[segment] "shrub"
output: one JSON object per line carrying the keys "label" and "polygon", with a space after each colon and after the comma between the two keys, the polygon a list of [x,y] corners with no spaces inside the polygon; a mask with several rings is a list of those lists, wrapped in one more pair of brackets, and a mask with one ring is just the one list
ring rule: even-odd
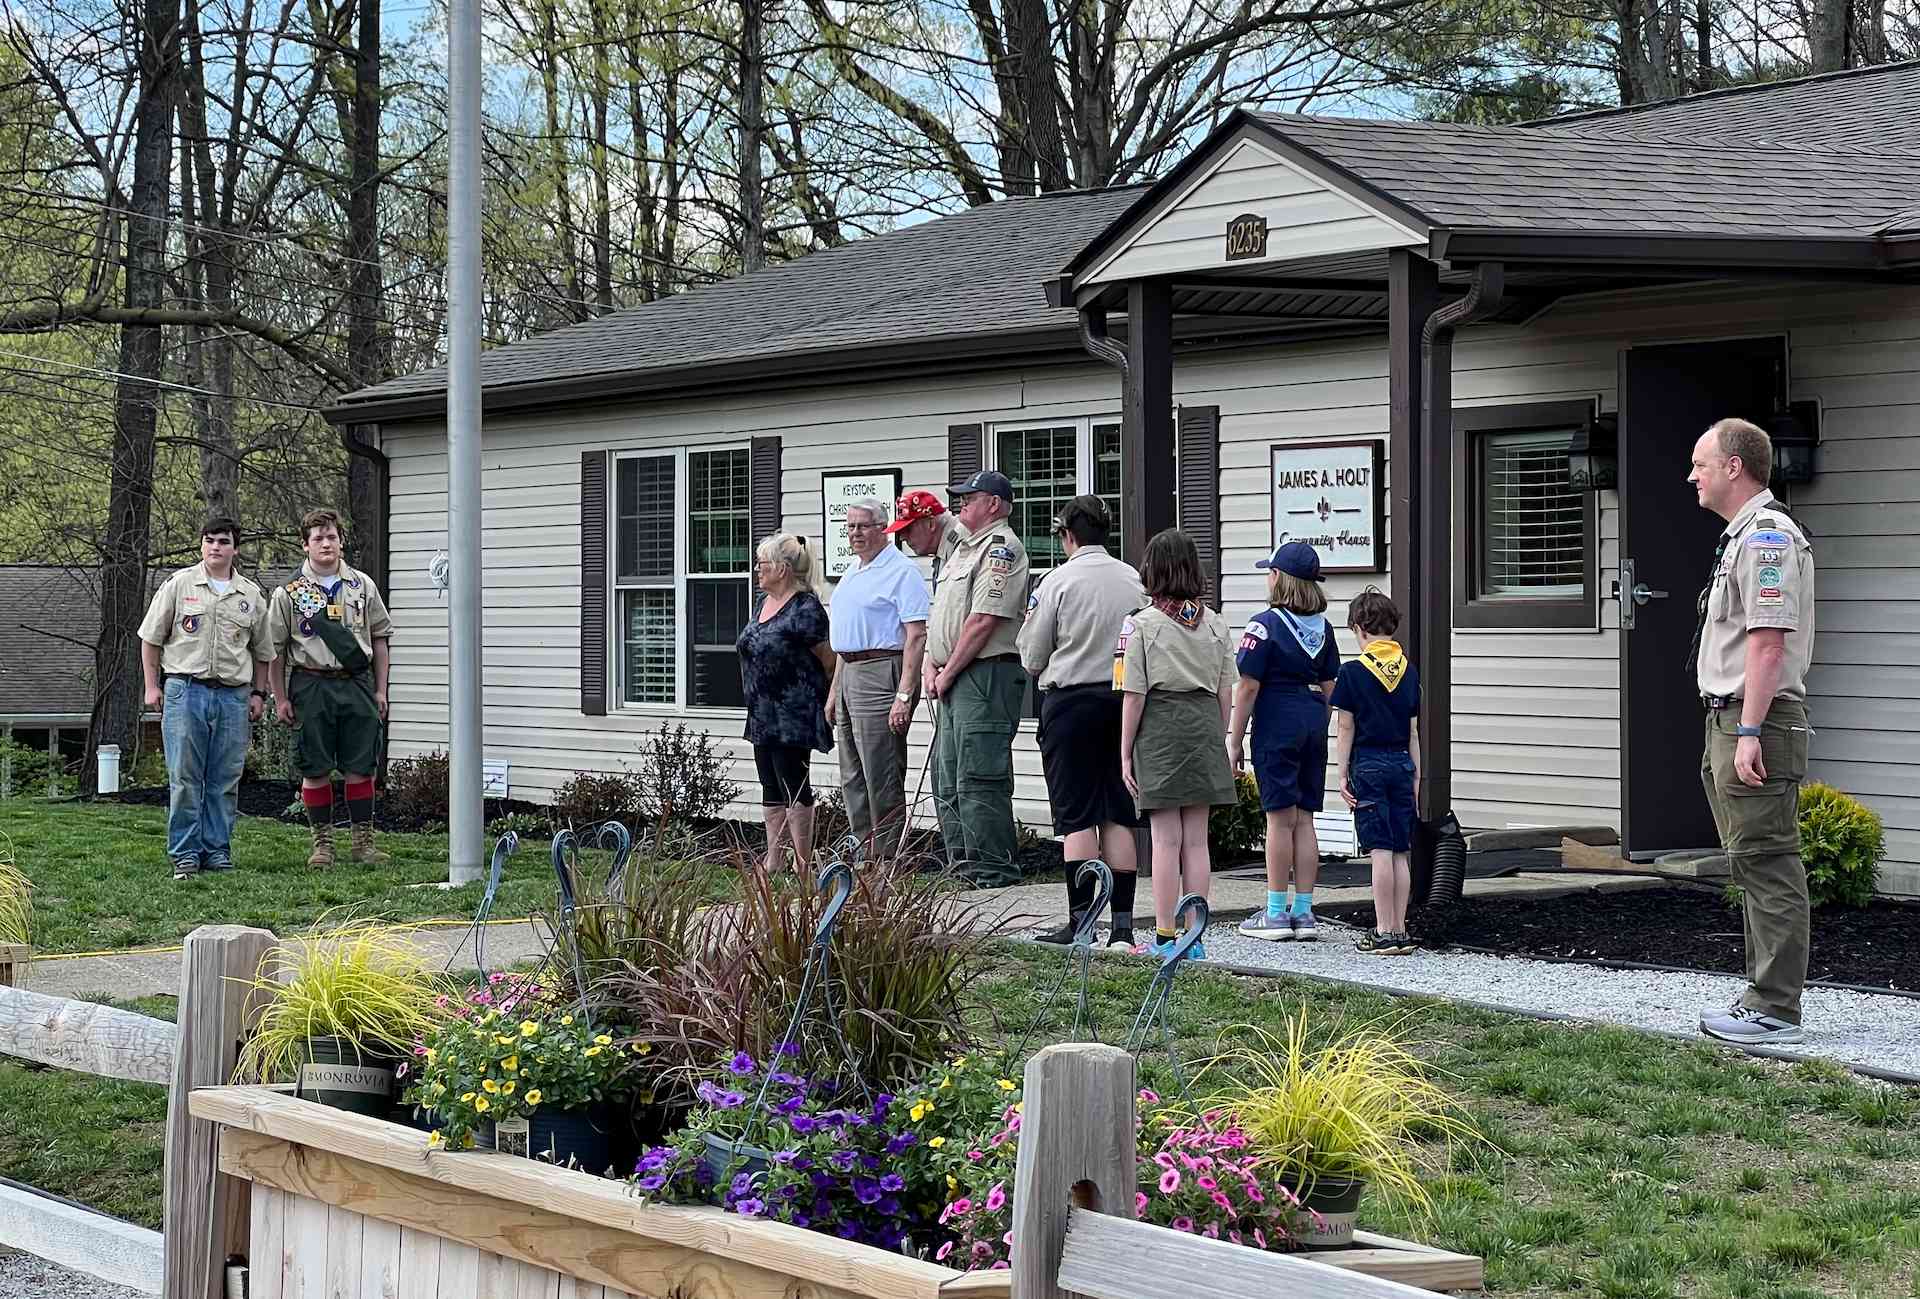
{"label": "shrub", "polygon": [[1213,807],[1209,817],[1209,849],[1217,861],[1231,861],[1249,856],[1264,840],[1266,824],[1256,781],[1251,772],[1243,771],[1234,774],[1238,800],[1234,805]]}
{"label": "shrub", "polygon": [[634,776],[629,772],[605,773],[580,770],[557,790],[549,806],[552,824],[556,826],[570,826],[578,833],[586,832],[609,820],[619,820],[631,827],[636,823],[638,802]]}
{"label": "shrub", "polygon": [[260,721],[253,723],[251,737],[245,761],[244,774],[248,780],[296,781],[300,777],[294,765],[294,729],[280,722],[275,711],[269,710]]}
{"label": "shrub", "polygon": [[509,833],[517,835],[522,841],[551,839],[553,831],[547,816],[533,813],[512,813],[497,817],[486,824],[485,833],[488,839],[495,840]]}
{"label": "shrub", "polygon": [[1811,903],[1815,906],[1834,904],[1858,907],[1867,906],[1874,896],[1877,866],[1885,851],[1883,824],[1879,816],[1857,800],[1824,783],[1809,782],[1800,789],[1799,830],[1802,857],[1806,866]]}
{"label": "shrub", "polygon": [[389,765],[385,795],[385,806],[390,819],[400,823],[421,826],[446,824],[449,813],[450,760],[444,751],[436,750],[428,754],[396,760]]}
{"label": "shrub", "polygon": [[16,864],[11,839],[0,832],[0,944],[30,945],[32,924],[31,882]]}
{"label": "shrub", "polygon": [[640,764],[634,778],[637,812],[657,826],[668,821],[699,822],[715,820],[740,793],[740,785],[731,778],[732,758],[718,749],[708,731],[690,731],[682,722],[650,733],[640,744]]}
{"label": "shrub", "polygon": [[0,763],[9,764],[10,779],[7,793],[11,796],[41,798],[49,794],[49,772],[53,774],[52,790],[56,796],[73,793],[78,783],[63,761],[55,771],[53,761],[43,747],[26,745],[0,734]]}

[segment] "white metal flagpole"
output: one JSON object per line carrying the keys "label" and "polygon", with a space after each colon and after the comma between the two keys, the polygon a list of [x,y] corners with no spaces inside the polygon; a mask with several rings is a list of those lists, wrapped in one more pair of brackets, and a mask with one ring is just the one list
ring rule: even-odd
{"label": "white metal flagpole", "polygon": [[449,640],[450,660],[449,883],[462,884],[481,879],[484,847],[481,668],[482,518],[480,361],[481,315],[480,232],[481,28],[480,0],[452,0],[449,30],[450,90],[450,168],[448,206],[448,549],[450,560]]}

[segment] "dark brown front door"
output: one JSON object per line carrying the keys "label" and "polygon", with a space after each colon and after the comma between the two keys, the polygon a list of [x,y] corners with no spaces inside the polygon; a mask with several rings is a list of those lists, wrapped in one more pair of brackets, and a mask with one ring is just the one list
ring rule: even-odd
{"label": "dark brown front door", "polygon": [[1763,424],[1785,397],[1786,340],[1774,337],[1629,348],[1621,353],[1619,447],[1622,778],[1622,850],[1642,860],[1664,852],[1713,847],[1718,840],[1699,777],[1702,731],[1697,685],[1685,667],[1696,618],[1696,598],[1709,579],[1715,540],[1725,524],[1699,507],[1687,478],[1692,446],[1702,432],[1720,417],[1739,416]]}

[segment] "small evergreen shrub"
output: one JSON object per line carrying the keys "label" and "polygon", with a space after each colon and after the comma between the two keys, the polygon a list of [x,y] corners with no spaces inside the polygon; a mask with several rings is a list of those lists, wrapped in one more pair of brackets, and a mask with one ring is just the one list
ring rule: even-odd
{"label": "small evergreen shrub", "polygon": [[556,792],[550,804],[551,823],[556,826],[571,826],[577,834],[591,831],[608,820],[619,820],[632,827],[636,824],[638,799],[635,777],[627,771],[612,773],[580,771],[566,781]]}
{"label": "small evergreen shrub", "polygon": [[1210,850],[1216,862],[1248,858],[1264,840],[1266,824],[1256,780],[1249,771],[1235,773],[1235,785],[1239,800],[1234,805],[1213,807],[1209,817],[1209,834]]}
{"label": "small evergreen shrub", "polygon": [[450,761],[445,751],[436,750],[428,754],[396,760],[389,764],[385,794],[385,806],[388,817],[395,822],[414,826],[445,825],[449,816]]}
{"label": "small evergreen shrub", "polygon": [[[0,762],[9,765],[9,779],[6,794],[15,797],[44,798],[49,795],[49,774],[54,762],[43,747],[24,744],[0,735]],[[77,787],[77,780],[67,769],[64,760],[59,770],[53,771],[53,791],[56,796],[73,793]]]}
{"label": "small evergreen shrub", "polygon": [[683,822],[705,822],[717,819],[740,793],[740,785],[731,778],[732,757],[717,746],[708,731],[691,731],[683,722],[647,734],[640,744],[640,763],[634,778],[638,813],[655,824],[677,820]]}
{"label": "small evergreen shrub", "polygon": [[544,840],[552,838],[553,832],[547,817],[537,814],[520,812],[507,814],[496,818],[486,824],[485,835],[490,842],[510,833],[516,834],[522,841],[537,839]]}
{"label": "small evergreen shrub", "polygon": [[1811,781],[1801,788],[1799,805],[1799,834],[1812,905],[1836,904],[1857,907],[1867,906],[1874,896],[1877,866],[1885,851],[1882,819],[1862,803],[1830,786]]}

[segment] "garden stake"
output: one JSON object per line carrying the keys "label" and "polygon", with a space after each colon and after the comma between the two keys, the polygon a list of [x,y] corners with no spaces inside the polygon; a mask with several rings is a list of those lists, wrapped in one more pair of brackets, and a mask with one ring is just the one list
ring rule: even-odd
{"label": "garden stake", "polygon": [[[518,849],[518,836],[511,831],[497,839],[491,858],[488,881],[470,929],[475,951],[475,964],[483,976],[487,972],[484,957],[484,934],[497,891],[502,879],[506,862]],[[450,954],[445,969],[450,972],[459,952],[465,944],[463,939]]]}
{"label": "garden stake", "polygon": [[1180,934],[1155,973],[1125,1042],[1125,1049],[1137,1056],[1145,1048],[1147,1036],[1157,1019],[1160,1030],[1161,1043],[1167,1054],[1183,1097],[1191,1107],[1193,1103],[1187,1078],[1176,1051],[1167,1014],[1167,1006],[1175,977],[1192,949],[1202,942],[1210,920],[1210,906],[1199,894],[1186,894],[1176,905],[1176,914],[1193,913],[1194,923]]}
{"label": "garden stake", "polygon": [[913,814],[923,795],[929,770],[938,740],[939,720],[939,711],[937,707],[931,709],[934,733],[928,745],[913,797],[902,809],[902,826],[895,853],[896,858],[903,856],[911,831]]}
{"label": "garden stake", "polygon": [[1074,934],[1062,971],[1049,990],[1019,1043],[1011,1054],[1014,1059],[1024,1058],[1026,1047],[1045,1018],[1069,974],[1078,966],[1080,975],[1075,1016],[1068,1041],[1079,1041],[1083,1023],[1089,1032],[1088,1040],[1099,1042],[1098,1033],[1089,1013],[1089,991],[1093,936],[1097,918],[1104,910],[1112,892],[1112,871],[1103,860],[1087,859],[1081,866],[1075,877],[1075,883],[1083,883],[1091,873],[1095,886],[1095,898]]}
{"label": "garden stake", "polygon": [[632,835],[625,824],[616,819],[610,819],[601,825],[595,837],[598,842],[612,852],[613,860],[606,882],[607,891],[611,893],[619,886],[623,878],[633,846]]}
{"label": "garden stake", "polygon": [[[559,887],[561,927],[571,930],[577,910],[575,884],[575,869],[578,864],[578,840],[569,827],[555,834],[551,847],[551,860]],[[588,1008],[587,983],[579,957],[577,943],[564,941],[557,933],[554,938],[566,947],[579,995],[579,1009],[589,1028],[593,1025],[591,1013]],[[616,858],[616,871],[624,860]],[[604,825],[601,829],[601,838],[606,837]]]}

